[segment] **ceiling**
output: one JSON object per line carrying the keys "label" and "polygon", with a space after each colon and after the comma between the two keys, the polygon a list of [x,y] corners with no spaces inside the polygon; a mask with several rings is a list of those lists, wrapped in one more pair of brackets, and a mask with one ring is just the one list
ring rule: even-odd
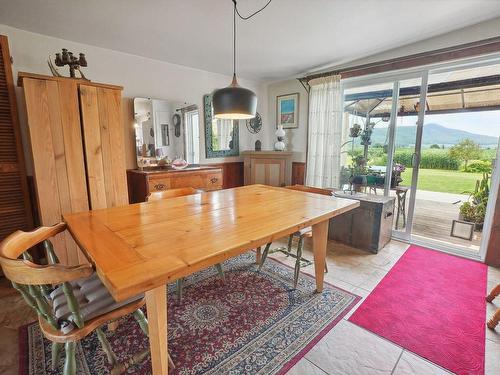
{"label": "ceiling", "polygon": [[[238,74],[245,78],[261,80],[275,80],[291,77],[321,67],[343,63],[431,37],[500,16],[500,2],[488,0],[274,0],[265,10],[248,21],[238,20]],[[232,73],[232,0],[89,0],[79,1],[57,0],[0,0],[0,23],[34,32],[218,73],[228,74]],[[268,0],[238,0],[238,7],[244,16],[264,5]]]}

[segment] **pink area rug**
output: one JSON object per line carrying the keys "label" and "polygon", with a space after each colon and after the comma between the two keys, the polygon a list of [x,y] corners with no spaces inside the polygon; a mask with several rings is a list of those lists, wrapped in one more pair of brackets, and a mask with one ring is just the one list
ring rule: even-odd
{"label": "pink area rug", "polygon": [[485,321],[486,309],[485,300],[487,281],[487,268],[484,264],[415,246],[411,246],[391,270],[350,318],[350,321],[379,335],[457,374],[483,374],[485,357]]}

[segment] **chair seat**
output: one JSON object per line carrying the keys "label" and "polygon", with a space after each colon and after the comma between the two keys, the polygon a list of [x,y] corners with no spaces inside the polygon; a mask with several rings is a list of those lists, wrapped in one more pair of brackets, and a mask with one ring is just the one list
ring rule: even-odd
{"label": "chair seat", "polygon": [[[125,305],[143,298],[143,295],[138,295],[121,302],[116,302],[107,289],[98,277],[96,273],[94,273],[87,278],[74,281],[70,283],[74,295],[80,308],[80,314],[85,323],[86,322],[96,317],[117,309]],[[73,321],[73,317],[69,307],[67,299],[63,291],[62,284],[50,293],[50,297],[54,313],[57,319],[62,333],[66,334],[72,331],[76,326]]]}
{"label": "chair seat", "polygon": [[312,227],[306,227],[294,233],[294,235],[305,237],[312,237]]}

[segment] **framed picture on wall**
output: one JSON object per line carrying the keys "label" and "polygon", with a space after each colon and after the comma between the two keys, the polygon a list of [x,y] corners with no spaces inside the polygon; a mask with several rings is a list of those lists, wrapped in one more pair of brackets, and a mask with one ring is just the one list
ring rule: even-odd
{"label": "framed picture on wall", "polygon": [[277,116],[277,126],[282,125],[284,129],[298,128],[299,93],[294,93],[290,94],[277,96],[276,110]]}

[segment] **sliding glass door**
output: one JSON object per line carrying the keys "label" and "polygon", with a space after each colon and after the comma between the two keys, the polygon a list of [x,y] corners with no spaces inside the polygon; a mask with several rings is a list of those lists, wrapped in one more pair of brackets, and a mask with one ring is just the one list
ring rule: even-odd
{"label": "sliding glass door", "polygon": [[425,245],[474,258],[480,258],[480,251],[483,238],[483,227],[489,206],[492,176],[494,169],[500,132],[500,64],[489,60],[463,66],[442,68],[429,71],[428,77],[428,92],[426,96],[425,115],[421,145],[421,161],[411,226],[412,240]]}
{"label": "sliding glass door", "polygon": [[343,189],[358,193],[390,196],[395,198],[393,236],[400,239],[409,240],[412,226],[412,213],[414,209],[415,189],[418,173],[419,152],[424,112],[420,108],[425,99],[425,79],[421,72],[408,79],[393,78],[376,82],[367,81],[346,85],[344,92],[344,125],[349,138],[344,142],[345,148],[343,152],[349,156],[344,159],[345,165],[343,169],[345,172]]}
{"label": "sliding glass door", "polygon": [[384,77],[350,80],[344,83],[344,131],[341,188],[359,194],[375,194],[395,197],[393,237],[434,248],[479,259],[484,243],[483,227],[488,228],[492,212],[491,198],[498,189],[498,147],[500,135],[500,61],[483,60],[456,67],[451,66]]}

